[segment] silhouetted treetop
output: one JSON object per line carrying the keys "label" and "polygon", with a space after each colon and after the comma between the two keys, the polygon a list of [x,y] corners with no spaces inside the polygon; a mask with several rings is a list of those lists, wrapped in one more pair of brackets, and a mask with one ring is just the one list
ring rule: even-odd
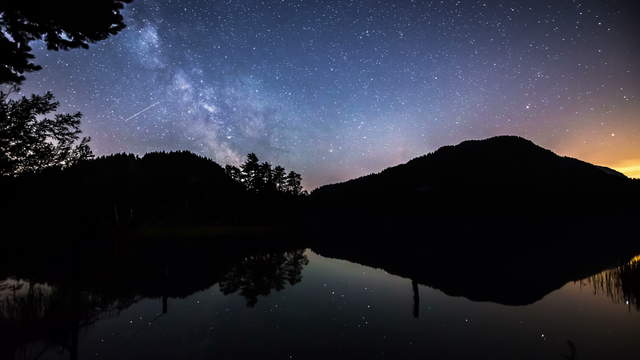
{"label": "silhouetted treetop", "polygon": [[89,44],[102,40],[121,31],[125,26],[121,12],[125,3],[129,3],[133,0],[59,0],[55,1],[47,0],[9,0],[0,2],[0,63],[0,83],[21,83],[24,79],[23,73],[40,70],[41,67],[31,62],[34,57],[29,43],[34,40],[43,40],[49,50],[66,50],[76,48],[88,48]]}
{"label": "silhouetted treetop", "polygon": [[281,192],[287,191],[286,190],[286,172],[285,168],[279,165],[277,165],[273,170],[271,179],[276,191]]}
{"label": "silhouetted treetop", "polygon": [[50,92],[43,95],[32,95],[28,98],[23,96],[17,100],[10,99],[8,93],[0,92],[0,176],[11,176],[36,172],[48,167],[55,166],[66,167],[93,156],[88,144],[90,140],[89,136],[80,138],[80,125],[81,113],[50,115],[56,111],[59,104]]}
{"label": "silhouetted treetop", "polygon": [[302,179],[301,175],[293,171],[286,173],[286,169],[279,165],[274,168],[269,162],[260,162],[256,154],[249,153],[245,161],[239,168],[231,165],[225,165],[225,172],[233,179],[244,186],[248,190],[255,193],[281,193],[296,196],[305,194],[301,185]]}
{"label": "silhouetted treetop", "polygon": [[302,176],[299,174],[292,171],[291,171],[287,174],[286,179],[286,184],[285,191],[290,194],[294,195],[298,195],[303,193],[302,185],[301,184],[302,180]]}

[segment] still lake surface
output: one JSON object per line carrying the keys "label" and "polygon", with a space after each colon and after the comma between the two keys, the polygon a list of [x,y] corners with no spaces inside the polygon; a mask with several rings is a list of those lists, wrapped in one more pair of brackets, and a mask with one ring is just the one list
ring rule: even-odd
{"label": "still lake surface", "polygon": [[[511,306],[488,302],[475,302],[462,297],[449,296],[439,290],[424,286],[382,270],[319,255],[307,249],[285,260],[286,265],[272,271],[243,269],[252,262],[242,263],[233,269],[235,273],[207,288],[183,297],[136,297],[125,299],[96,300],[91,294],[85,294],[75,302],[89,309],[84,316],[71,315],[53,300],[61,290],[49,285],[12,278],[0,282],[2,339],[0,343],[0,358],[55,359],[72,358],[89,359],[228,359],[251,358],[288,359],[332,358],[401,359],[433,358],[550,359],[631,359],[640,354],[640,313],[628,290],[638,286],[627,282],[635,278],[619,268],[608,270],[582,280],[569,282],[531,305]],[[277,273],[277,278],[255,279],[268,272]]]}

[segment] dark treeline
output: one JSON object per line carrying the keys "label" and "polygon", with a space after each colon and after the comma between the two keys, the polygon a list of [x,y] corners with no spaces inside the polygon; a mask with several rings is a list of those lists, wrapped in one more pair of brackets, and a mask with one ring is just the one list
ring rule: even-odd
{"label": "dark treeline", "polygon": [[412,228],[424,223],[429,215],[448,219],[429,226],[429,232],[438,232],[438,224],[456,223],[455,216],[504,216],[529,218],[532,222],[550,217],[567,218],[598,216],[623,222],[637,214],[640,189],[638,182],[612,170],[569,158],[561,157],[524,139],[513,137],[498,137],[451,146],[379,173],[342,183],[319,188],[307,199],[301,185],[301,174],[259,160],[255,154],[250,154],[240,166],[221,166],[211,160],[186,151],[149,153],[141,157],[129,154],[117,154],[90,160],[74,160],[72,165],[44,162],[44,167],[1,177],[2,186],[0,190],[3,200],[0,209],[5,228],[19,232],[34,229],[50,231],[62,228],[77,228],[88,233],[117,228],[137,228],[147,226],[202,225],[276,225],[297,226],[303,222],[313,229],[317,227],[339,229],[391,222],[398,228]]}
{"label": "dark treeline", "polygon": [[[276,182],[277,176],[270,175],[262,180],[263,172],[253,170],[249,160],[241,168],[242,178],[231,177],[225,169],[210,159],[186,151],[149,153],[141,157],[131,154],[118,154],[82,161],[69,167],[51,166],[19,176],[5,176],[0,179],[3,202],[0,210],[4,224],[3,233],[14,233],[24,237],[35,229],[36,235],[40,231],[65,233],[71,231],[88,235],[107,232],[114,229],[132,229],[151,226],[238,225],[267,225],[290,224],[296,222],[297,203],[304,193],[301,189],[299,173],[291,172]],[[282,168],[277,166],[274,174],[279,174]],[[266,169],[270,167],[262,163],[259,168]],[[249,159],[258,158],[250,154]]]}

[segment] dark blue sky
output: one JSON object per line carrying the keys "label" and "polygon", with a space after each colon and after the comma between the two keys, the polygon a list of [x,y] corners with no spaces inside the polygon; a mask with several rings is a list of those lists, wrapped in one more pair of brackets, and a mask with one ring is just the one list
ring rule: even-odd
{"label": "dark blue sky", "polygon": [[634,17],[638,6],[629,1],[584,0],[482,1],[207,1],[136,0],[125,9],[127,30],[86,50],[52,53],[35,44],[37,60],[46,69],[30,75],[22,90],[26,93],[53,90],[66,111],[80,111],[85,114],[83,130],[93,138],[92,147],[97,154],[187,149],[210,157],[223,164],[240,161],[247,152],[256,152],[261,159],[277,163],[302,173],[308,188],[380,170],[450,143],[500,134],[518,134],[561,153],[619,168],[635,176],[633,168],[640,165],[640,43]]}

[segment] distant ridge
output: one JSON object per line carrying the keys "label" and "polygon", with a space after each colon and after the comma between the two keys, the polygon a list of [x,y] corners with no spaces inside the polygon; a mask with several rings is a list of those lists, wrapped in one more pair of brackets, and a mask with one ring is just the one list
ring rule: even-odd
{"label": "distant ridge", "polygon": [[628,177],[612,169],[595,165],[573,158],[560,156],[549,150],[541,147],[529,140],[515,136],[498,136],[480,140],[468,140],[456,145],[444,146],[433,152],[413,159],[406,163],[388,168],[380,172],[341,183],[323,186],[313,191],[312,197],[315,201],[345,205],[359,203],[373,204],[384,203],[406,204],[419,202],[451,208],[453,201],[466,206],[482,200],[484,208],[497,204],[509,204],[513,206],[549,206],[560,203],[567,205],[586,202],[593,205],[611,200],[620,200],[621,195],[632,188],[637,189]]}

